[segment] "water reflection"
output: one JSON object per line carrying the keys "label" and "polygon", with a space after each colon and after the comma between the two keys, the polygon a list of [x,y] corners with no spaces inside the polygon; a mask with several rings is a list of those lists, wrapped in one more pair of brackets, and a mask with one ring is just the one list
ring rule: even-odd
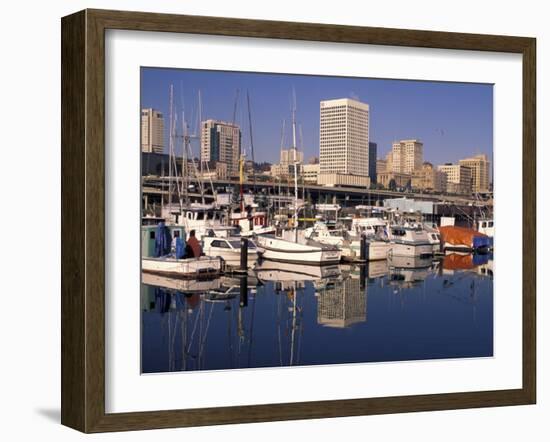
{"label": "water reflection", "polygon": [[143,373],[241,368],[466,357],[491,356],[493,351],[493,261],[491,255],[462,255],[452,254],[439,260],[396,257],[364,266],[342,265],[320,267],[262,261],[245,277],[224,277],[207,280],[185,280],[143,274],[141,299],[142,321],[142,369]]}

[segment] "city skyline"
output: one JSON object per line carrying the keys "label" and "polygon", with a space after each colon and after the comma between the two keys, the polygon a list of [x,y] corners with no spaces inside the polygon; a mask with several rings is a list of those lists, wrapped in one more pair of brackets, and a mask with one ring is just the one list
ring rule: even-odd
{"label": "city skyline", "polygon": [[[303,147],[298,141],[298,148],[303,149],[305,161],[314,156],[319,158],[319,101],[341,98],[352,98],[368,104],[370,108],[370,140],[378,144],[378,158],[383,158],[391,150],[393,142],[403,139],[417,138],[424,144],[424,160],[434,164],[455,163],[463,158],[485,153],[492,164],[493,130],[493,85],[403,80],[394,80],[283,74],[272,74],[156,68],[142,68],[141,97],[141,108],[155,108],[165,115],[165,146],[168,146],[169,114],[169,85],[174,84],[174,101],[181,121],[182,101],[191,132],[198,131],[198,94],[200,89],[202,100],[202,120],[213,119],[232,122],[237,88],[239,93],[235,123],[241,126],[244,147],[250,159],[247,101],[246,94],[250,96],[255,155],[255,161],[276,163],[280,155],[282,119],[286,120],[284,149],[293,144],[290,124],[293,90],[296,95],[296,119],[303,137]],[[194,154],[199,155],[198,140],[193,143]]]}

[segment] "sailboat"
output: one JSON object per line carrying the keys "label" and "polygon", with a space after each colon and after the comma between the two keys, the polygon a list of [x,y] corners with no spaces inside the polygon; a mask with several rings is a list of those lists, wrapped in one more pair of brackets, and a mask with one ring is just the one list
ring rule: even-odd
{"label": "sailboat", "polygon": [[[275,228],[267,223],[268,217],[266,212],[258,210],[258,205],[254,203],[245,208],[244,187],[245,176],[244,169],[246,152],[242,152],[239,161],[239,182],[240,186],[239,211],[235,211],[231,213],[230,220],[231,225],[238,227],[240,231],[240,236],[250,236],[264,234],[270,234],[275,232]],[[250,149],[252,156],[252,161],[254,164],[254,149],[250,101],[250,97],[247,90],[248,117],[249,125]],[[254,191],[256,191],[256,179],[253,166]]]}
{"label": "sailboat", "polygon": [[[276,261],[322,265],[338,263],[341,258],[341,249],[334,245],[324,244],[306,237],[304,230],[298,230],[298,188],[297,173],[298,163],[296,154],[293,161],[294,169],[294,206],[293,229],[283,231],[282,237],[277,237],[274,235],[260,235],[257,239],[257,244],[259,253],[263,258]],[[292,150],[296,153],[296,111],[295,94],[294,97],[292,116],[293,142]]]}

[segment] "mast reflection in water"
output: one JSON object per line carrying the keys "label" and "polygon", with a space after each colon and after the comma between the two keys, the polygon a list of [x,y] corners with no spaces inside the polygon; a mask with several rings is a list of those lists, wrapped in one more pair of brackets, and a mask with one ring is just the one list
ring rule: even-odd
{"label": "mast reflection in water", "polygon": [[493,284],[491,255],[449,255],[438,261],[403,258],[371,263],[367,266],[338,266],[315,267],[263,262],[256,267],[254,276],[197,281],[186,281],[143,274],[141,301],[142,343],[142,373],[370,362],[473,357],[488,357],[493,355]]}

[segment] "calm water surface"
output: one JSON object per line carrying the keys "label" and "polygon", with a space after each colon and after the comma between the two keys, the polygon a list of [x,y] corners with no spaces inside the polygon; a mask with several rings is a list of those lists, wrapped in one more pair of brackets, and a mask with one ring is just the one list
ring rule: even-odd
{"label": "calm water surface", "polygon": [[142,373],[243,368],[474,357],[493,356],[493,289],[492,256],[450,255],[438,261],[401,258],[358,266],[341,265],[320,268],[263,261],[248,278],[234,278],[224,277],[207,281],[185,281],[144,274],[141,293]]}

